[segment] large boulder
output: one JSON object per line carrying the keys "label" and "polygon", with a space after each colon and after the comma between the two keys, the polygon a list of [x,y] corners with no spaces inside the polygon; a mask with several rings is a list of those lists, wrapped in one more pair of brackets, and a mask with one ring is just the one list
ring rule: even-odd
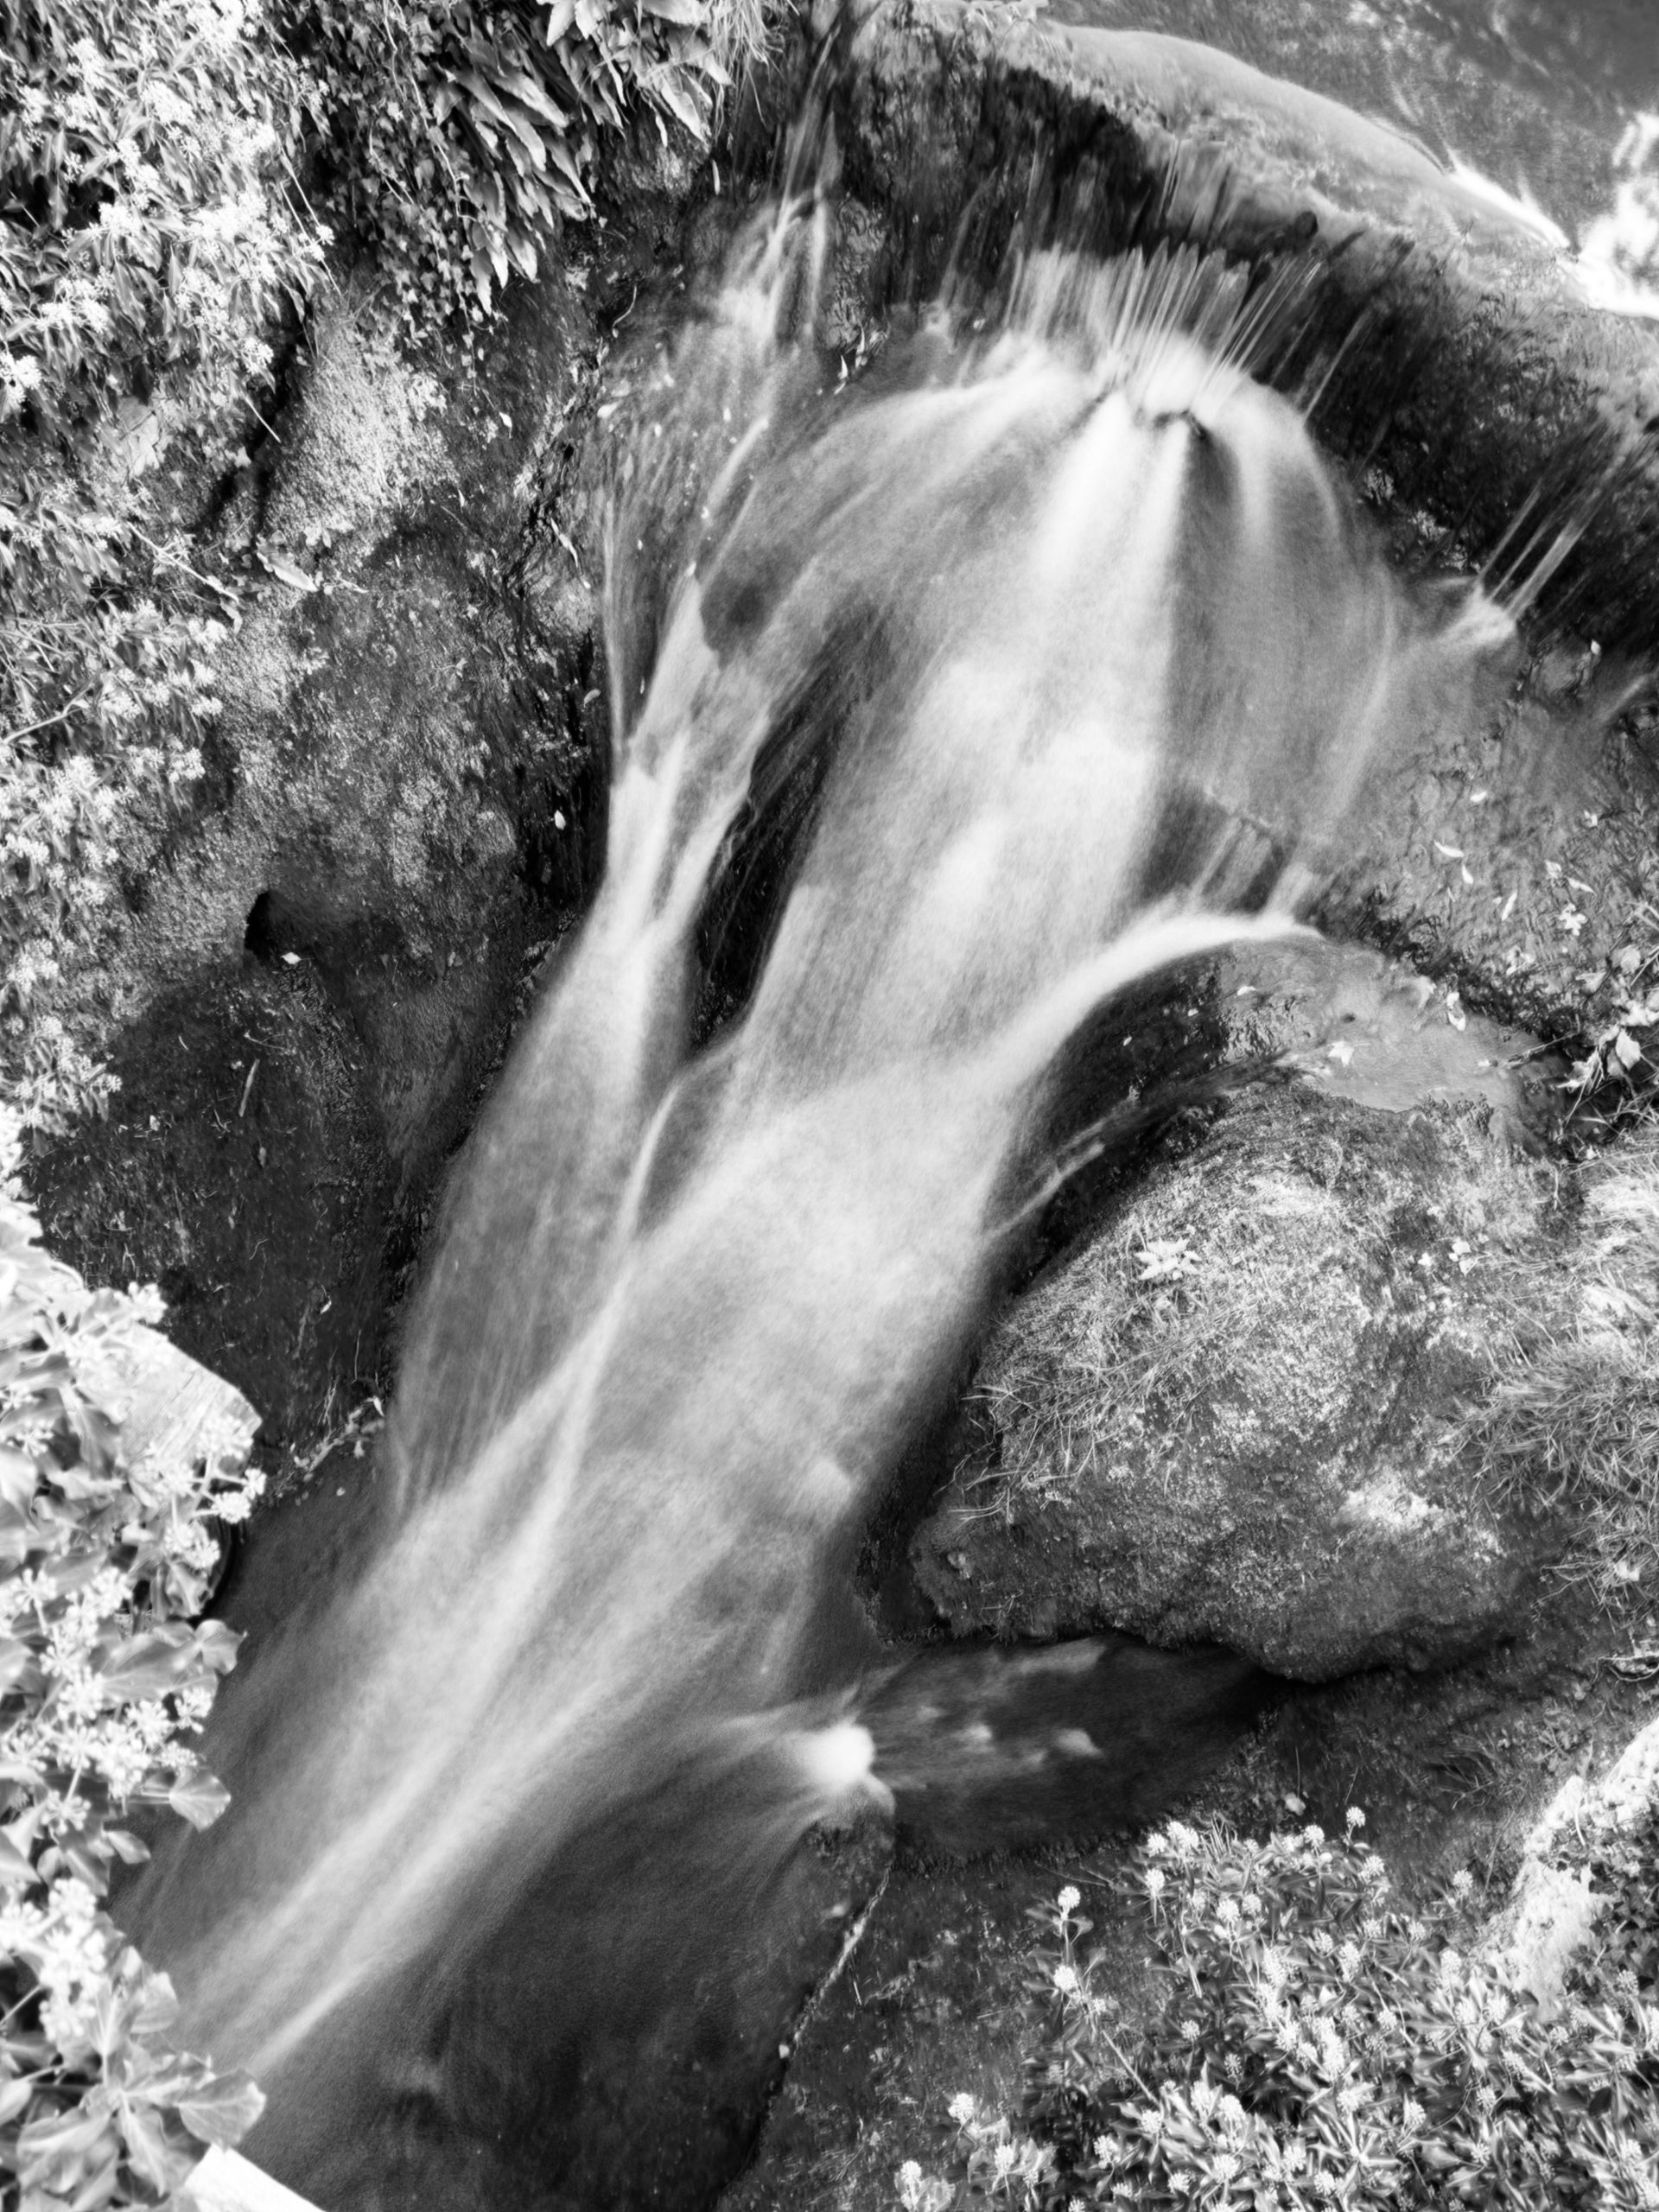
{"label": "large boulder", "polygon": [[916,1577],[953,1631],[1044,1637],[1114,1627],[1166,1645],[1218,1642],[1280,1675],[1318,1681],[1385,1662],[1426,1669],[1459,1659],[1516,1624],[1537,1554],[1538,1529],[1503,1511],[1476,1480],[1463,1409],[1491,1385],[1491,1345],[1550,1263],[1552,1176],[1491,1141],[1489,1106],[1446,1103],[1398,1116],[1281,1086],[1239,1096],[1201,1145],[1166,1156],[1090,1243],[1012,1305],[988,1344],[969,1401],[953,1481],[912,1545]]}

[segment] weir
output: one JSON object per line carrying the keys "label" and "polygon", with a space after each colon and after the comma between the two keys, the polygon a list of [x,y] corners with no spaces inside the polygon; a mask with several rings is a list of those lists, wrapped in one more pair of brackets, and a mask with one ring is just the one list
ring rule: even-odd
{"label": "weir", "polygon": [[[127,1909],[137,1937],[179,1986],[187,2042],[253,2071],[271,2100],[249,2154],[330,2209],[403,2201],[385,2180],[391,2138],[461,2140],[489,2167],[480,2203],[632,2202],[625,2158],[600,2188],[582,2163],[579,2043],[638,2050],[716,1944],[738,1955],[810,1834],[950,1796],[953,1833],[973,1827],[954,1783],[994,1682],[884,1649],[850,1594],[856,1545],[906,1446],[946,1396],[1025,1238],[1065,1177],[1108,1144],[1121,1099],[1067,1079],[1116,996],[1229,941],[1297,931],[1343,850],[1343,822],[1374,758],[1457,711],[1510,621],[1484,593],[1414,594],[1389,568],[1287,398],[1252,381],[1253,348],[1295,302],[1197,253],[1017,255],[995,300],[945,293],[865,376],[842,384],[813,337],[827,210],[810,192],[763,211],[739,240],[722,283],[640,377],[613,472],[607,594],[613,760],[605,874],[580,936],[561,952],[459,1170],[407,1339],[385,1449],[386,1506],[360,1565],[231,1684],[206,1750],[234,1795],[225,1820],[158,1864]],[[1076,1786],[1109,1815],[1130,1789],[1112,1756],[1113,1705],[1186,1698],[1190,1728],[1242,1691],[1239,1669],[1174,1657],[1112,1693],[1095,1646],[1075,1661],[1096,1700],[1066,1738],[1064,1669],[1041,1691],[1045,1728],[1105,1758]]]}

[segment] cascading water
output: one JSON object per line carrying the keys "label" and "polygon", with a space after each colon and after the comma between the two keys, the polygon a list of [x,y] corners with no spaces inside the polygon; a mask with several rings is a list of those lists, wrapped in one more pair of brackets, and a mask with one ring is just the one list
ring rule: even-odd
{"label": "cascading water", "polygon": [[[793,207],[751,232],[722,289],[645,377],[617,464],[607,582],[614,762],[606,871],[586,926],[561,959],[467,1154],[410,1332],[386,1446],[396,1503],[352,1586],[252,1662],[209,1750],[236,1796],[224,1822],[158,1870],[133,1907],[141,1938],[175,1974],[192,2044],[253,2070],[273,2104],[251,2149],[301,2186],[353,2192],[341,2146],[376,2068],[452,2114],[466,2100],[445,2019],[531,1888],[574,1924],[593,1883],[626,1878],[621,1836],[651,1839],[652,1804],[695,1804],[702,1842],[684,1847],[683,1914],[730,1913],[838,1805],[922,1786],[930,1754],[901,1726],[876,1770],[860,1698],[880,1657],[844,1598],[854,1548],[907,1439],[970,1349],[1013,1238],[1088,1147],[1088,1130],[1056,1126],[1053,1071],[1112,995],[1234,937],[1292,928],[1370,758],[1452,701],[1502,625],[1484,601],[1415,607],[1370,547],[1290,403],[1252,384],[1244,365],[1260,313],[1243,281],[1199,260],[1033,258],[987,331],[939,310],[865,378],[831,389],[809,328],[824,211]],[[548,1968],[543,2020],[611,2002],[599,1967]]]}

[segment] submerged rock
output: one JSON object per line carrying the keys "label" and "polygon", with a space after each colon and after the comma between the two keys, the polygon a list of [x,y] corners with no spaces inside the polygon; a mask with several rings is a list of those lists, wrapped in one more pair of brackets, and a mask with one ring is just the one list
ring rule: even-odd
{"label": "submerged rock", "polygon": [[922,1587],[955,1631],[1041,1637],[1114,1627],[1166,1645],[1218,1642],[1279,1675],[1319,1681],[1380,1662],[1433,1668],[1492,1642],[1516,1623],[1540,1548],[1537,1530],[1507,1514],[1478,1487],[1461,1412],[1490,1382],[1490,1350],[1552,1249],[1551,1177],[1491,1142],[1487,1107],[1444,1104],[1392,1116],[1336,1099],[1265,1089],[1235,1101],[1204,1147],[1159,1165],[1094,1241],[1015,1302],[989,1342],[964,1419],[963,1447],[949,1492],[914,1539],[912,1560]]}

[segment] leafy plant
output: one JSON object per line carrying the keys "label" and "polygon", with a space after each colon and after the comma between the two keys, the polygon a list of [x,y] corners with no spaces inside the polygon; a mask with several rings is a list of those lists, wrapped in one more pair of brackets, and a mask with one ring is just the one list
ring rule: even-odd
{"label": "leafy plant", "polygon": [[211,661],[236,620],[237,589],[188,557],[182,536],[154,519],[153,483],[183,442],[195,467],[229,456],[248,426],[250,396],[270,378],[274,327],[304,302],[321,267],[322,236],[291,204],[280,126],[298,98],[293,65],[262,39],[258,0],[0,0],[0,575],[9,609],[0,643],[0,1004],[12,1042],[6,1074],[32,1120],[49,1124],[98,1102],[107,1089],[62,1025],[49,1031],[37,1019],[54,1007],[69,1016],[121,880],[143,869],[202,768],[201,740],[218,710]]}
{"label": "leafy plant", "polygon": [[[1000,2198],[1046,2211],[1114,2203],[1316,2212],[1327,2206],[1599,2207],[1611,2212],[1649,2212],[1659,2202],[1659,1992],[1629,1968],[1630,1945],[1605,1952],[1581,1974],[1560,2017],[1551,2019],[1459,1948],[1472,1881],[1464,1874],[1440,1904],[1418,1915],[1396,1909],[1382,1861],[1356,1840],[1363,1816],[1352,1811],[1346,1840],[1332,1842],[1316,1827],[1253,1843],[1219,1822],[1200,1832],[1175,1821],[1137,1853],[1135,1881],[1157,1949],[1153,2007],[1144,2026],[1131,2026],[1111,1993],[1075,1887],[1063,1890],[1045,1928],[1033,1990],[1041,2039],[1029,2069],[1022,2133],[981,2118],[966,2098],[952,2107],[965,2175],[945,2203]],[[900,2201],[924,2202],[926,2177],[899,2177]]]}
{"label": "leafy plant", "polygon": [[533,280],[563,220],[583,220],[592,211],[591,182],[601,137],[623,132],[633,104],[704,139],[731,67],[765,41],[760,8],[704,0],[448,0],[415,9],[384,0],[367,10],[350,0],[277,0],[277,22],[304,67],[311,149],[337,181],[350,224],[393,282],[407,328],[423,335],[453,320],[483,323],[513,270]]}
{"label": "leafy plant", "polygon": [[207,1522],[245,1517],[262,1478],[243,1472],[249,1437],[233,1426],[204,1440],[191,1461],[125,1463],[105,1399],[122,1354],[161,1308],[155,1292],[92,1292],[40,1249],[38,1224],[18,1191],[18,1117],[0,1109],[0,2166],[29,2208],[152,2205],[168,2199],[212,2143],[234,2143],[257,2117],[261,2100],[249,2082],[170,2050],[165,2039],[176,2008],[166,1976],[149,1971],[102,1908],[112,1863],[143,1859],[146,1847],[124,1823],[132,1805],[165,1804],[200,1827],[219,1816],[226,1796],[187,1740],[201,1725],[238,1640],[219,1623],[190,1624],[204,1601],[216,1548]]}

